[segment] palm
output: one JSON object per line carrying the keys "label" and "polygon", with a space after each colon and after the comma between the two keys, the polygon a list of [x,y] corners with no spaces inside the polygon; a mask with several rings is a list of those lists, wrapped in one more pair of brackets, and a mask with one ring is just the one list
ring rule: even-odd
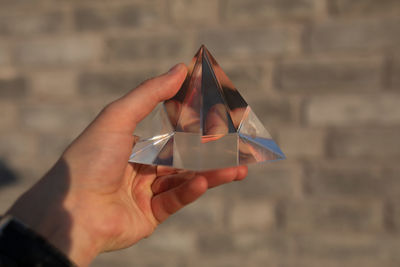
{"label": "palm", "polygon": [[160,167],[138,164],[128,164],[125,170],[123,177],[119,182],[119,189],[109,197],[115,200],[108,208],[109,212],[107,216],[113,226],[109,234],[113,236],[114,242],[109,243],[112,245],[104,248],[104,250],[113,250],[130,246],[145,237],[151,235],[155,228],[172,214],[199,197],[209,188],[235,180],[242,180],[246,175],[247,171],[247,167],[232,168],[199,173],[178,170],[165,167]]}
{"label": "palm", "polygon": [[111,246],[105,247],[104,250],[113,250],[130,246],[145,237],[150,235],[158,225],[158,221],[152,211],[151,202],[153,195],[151,188],[151,184],[156,178],[156,168],[153,166],[146,166],[138,164],[128,164],[122,178],[119,182],[119,189],[109,197],[114,200],[109,208],[111,216],[107,216],[113,226],[109,234],[114,237]]}

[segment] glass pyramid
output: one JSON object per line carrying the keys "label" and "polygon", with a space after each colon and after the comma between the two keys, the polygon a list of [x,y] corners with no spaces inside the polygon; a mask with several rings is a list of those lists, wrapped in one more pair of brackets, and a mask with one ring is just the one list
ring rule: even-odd
{"label": "glass pyramid", "polygon": [[144,164],[171,166],[175,168],[191,170],[203,170],[214,169],[260,162],[279,160],[285,158],[284,154],[273,140],[268,132],[242,97],[208,50],[202,45],[190,64],[187,78],[178,92],[174,97],[157,106],[153,113],[140,123],[135,131],[138,140],[132,151],[129,161]]}

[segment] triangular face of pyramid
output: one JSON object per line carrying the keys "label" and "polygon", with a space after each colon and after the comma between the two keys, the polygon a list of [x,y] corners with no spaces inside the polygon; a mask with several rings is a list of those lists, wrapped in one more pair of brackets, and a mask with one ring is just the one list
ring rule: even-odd
{"label": "triangular face of pyramid", "polygon": [[203,45],[196,54],[189,68],[188,76],[181,88],[175,96],[159,105],[153,113],[140,124],[135,132],[140,138],[134,147],[129,161],[143,164],[160,165],[183,169],[200,171],[261,162],[284,159],[284,155],[267,131],[207,49]]}

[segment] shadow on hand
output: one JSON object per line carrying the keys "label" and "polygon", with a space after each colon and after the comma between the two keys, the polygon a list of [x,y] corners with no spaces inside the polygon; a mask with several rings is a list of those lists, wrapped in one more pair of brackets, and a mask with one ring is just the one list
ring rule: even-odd
{"label": "shadow on hand", "polygon": [[[71,250],[71,246],[72,216],[64,207],[63,203],[70,189],[70,174],[68,164],[61,158],[49,171],[48,173],[26,192],[20,196],[7,213],[12,215],[20,220],[65,254],[68,255]],[[50,263],[55,263],[51,266],[57,266],[58,258],[54,255],[42,255],[38,248],[32,246],[31,250],[34,255],[38,257],[41,255]],[[30,266],[31,262],[27,262],[22,257],[19,263],[23,266]],[[31,259],[29,256],[27,259]]]}

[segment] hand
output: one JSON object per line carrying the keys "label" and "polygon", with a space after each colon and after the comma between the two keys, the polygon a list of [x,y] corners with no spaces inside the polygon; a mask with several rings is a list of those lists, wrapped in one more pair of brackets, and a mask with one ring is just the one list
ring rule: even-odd
{"label": "hand", "polygon": [[170,168],[127,163],[134,143],[133,131],[137,123],[143,119],[158,103],[175,95],[186,77],[187,69],[183,64],[178,64],[167,73],[147,81],[121,98],[108,105],[77,139],[69,146],[55,165],[37,184],[17,200],[8,212],[21,220],[43,236],[62,251],[72,260],[80,266],[87,266],[99,252],[127,247],[150,235],[159,224],[181,208],[197,199],[209,188],[235,180],[242,180],[247,174],[247,166],[199,173],[178,171]]}

